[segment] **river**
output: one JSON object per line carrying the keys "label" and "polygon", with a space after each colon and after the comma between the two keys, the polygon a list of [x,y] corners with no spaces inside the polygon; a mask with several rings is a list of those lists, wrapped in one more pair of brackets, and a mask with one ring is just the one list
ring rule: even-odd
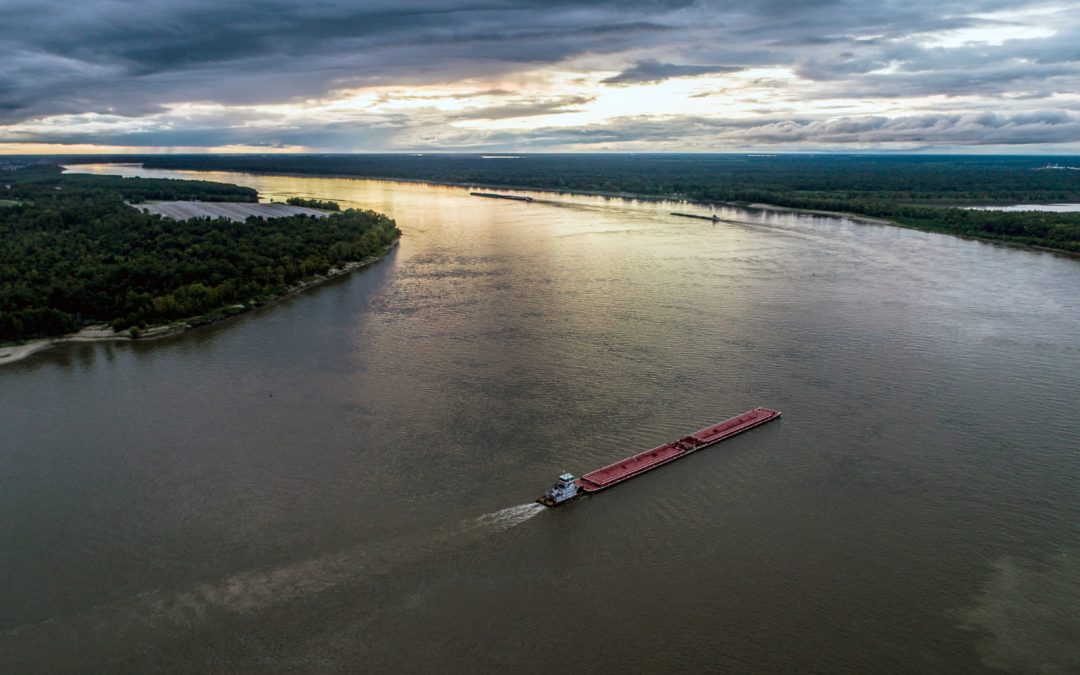
{"label": "river", "polygon": [[[216,179],[256,187],[263,198],[315,197],[385,212],[406,232],[396,252],[371,268],[241,317],[150,343],[70,343],[0,369],[0,671],[205,671],[742,672],[1070,672],[1080,667],[1080,263],[1065,257],[831,217],[723,208],[718,223],[669,216],[688,205],[533,192],[533,203],[475,198],[466,189],[384,181],[161,171],[89,165],[79,171]],[[608,491],[550,511],[531,503],[562,471],[582,473],[757,406],[781,409],[784,418]]]}
{"label": "river", "polygon": [[1037,211],[1065,213],[1080,211],[1080,204],[1072,203],[1058,203],[1056,204],[1023,204],[1003,206],[979,206],[965,207],[977,210],[989,210],[1010,212]]}

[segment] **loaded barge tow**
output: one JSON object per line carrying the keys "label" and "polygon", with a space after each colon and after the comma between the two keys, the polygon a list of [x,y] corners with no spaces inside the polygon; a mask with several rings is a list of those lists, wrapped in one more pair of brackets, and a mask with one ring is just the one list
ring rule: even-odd
{"label": "loaded barge tow", "polygon": [[719,423],[704,428],[680,439],[640,453],[576,478],[572,474],[564,473],[559,476],[556,484],[535,501],[548,507],[555,507],[586,493],[598,492],[653,469],[780,417],[781,412],[767,408],[760,407]]}
{"label": "loaded barge tow", "polygon": [[526,202],[532,202],[535,200],[530,196],[520,196],[497,193],[475,192],[470,192],[470,195],[474,196],[497,199],[502,199]]}
{"label": "loaded barge tow", "polygon": [[709,216],[678,212],[670,212],[670,215],[675,216],[705,220],[713,222],[720,222],[722,219],[715,214]]}

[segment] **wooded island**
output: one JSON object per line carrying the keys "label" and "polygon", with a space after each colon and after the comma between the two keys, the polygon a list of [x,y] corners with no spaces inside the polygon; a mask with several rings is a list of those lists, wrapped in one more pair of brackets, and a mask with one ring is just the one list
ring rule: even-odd
{"label": "wooded island", "polygon": [[301,282],[384,253],[400,234],[393,220],[372,211],[346,209],[321,218],[298,216],[269,219],[250,218],[241,223],[203,218],[178,221],[144,213],[125,202],[147,199],[211,199],[219,201],[255,201],[257,194],[250,188],[204,181],[170,180],[63,174],[54,166],[34,166],[3,174],[0,186],[5,200],[0,209],[0,338],[5,341],[62,335],[92,324],[104,323],[137,337],[146,326],[196,317],[228,307],[240,310],[274,298]]}

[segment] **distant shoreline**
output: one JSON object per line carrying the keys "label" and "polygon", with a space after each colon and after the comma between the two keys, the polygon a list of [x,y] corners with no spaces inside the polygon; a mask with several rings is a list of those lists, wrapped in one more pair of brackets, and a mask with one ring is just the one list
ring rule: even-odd
{"label": "distant shoreline", "polygon": [[[594,196],[656,202],[669,201],[707,207],[724,206],[749,210],[755,209],[783,213],[798,213],[843,218],[859,223],[886,226],[944,235],[1016,249],[1059,255],[1075,260],[1080,259],[1080,253],[1062,249],[987,237],[976,236],[955,232],[943,227],[939,228],[908,224],[884,218],[878,218],[847,212],[788,207],[764,203],[753,203],[729,201],[706,201],[690,199],[676,195],[661,195],[621,192],[558,189],[517,185],[513,186],[476,182],[458,182],[403,178],[388,176],[370,176],[328,173],[307,173],[260,171],[222,171],[226,173],[255,176],[277,176],[299,178],[334,178],[358,180],[367,180],[470,189],[475,188],[509,191],[523,191],[567,195]],[[146,167],[144,163],[130,163],[149,170],[206,173],[214,170],[208,169],[182,169]],[[80,166],[74,163],[63,167],[69,171],[71,166]]]}
{"label": "distant shoreline", "polygon": [[[487,190],[522,191],[567,195],[594,196],[657,202],[668,201],[701,206],[726,206],[736,208],[766,210],[781,212],[793,212],[844,218],[869,224],[888,225],[910,229],[916,229],[889,220],[851,213],[787,207],[769,204],[726,201],[707,201],[690,199],[676,195],[661,195],[625,192],[556,189],[521,185],[508,185],[477,182],[456,182],[382,176],[372,176],[326,173],[319,174],[265,171],[233,171],[217,170],[226,173],[257,176],[274,176],[298,178],[327,178],[377,181],[459,188],[481,188]],[[185,171],[195,173],[207,173],[215,170],[159,168],[138,164],[141,168],[160,171]]]}
{"label": "distant shoreline", "polygon": [[[902,229],[938,234],[1016,249],[1059,255],[1072,259],[1080,259],[1080,253],[1061,249],[986,237],[975,236],[951,231],[946,228],[937,228],[907,224],[892,220],[847,212],[782,206],[764,203],[755,203],[728,201],[706,201],[690,199],[675,195],[660,195],[623,192],[572,190],[525,186],[512,186],[475,182],[457,182],[377,176],[367,176],[329,173],[320,174],[262,171],[228,171],[228,173],[256,176],[277,176],[299,178],[333,178],[392,182],[468,189],[477,188],[488,190],[523,191],[567,195],[594,196],[657,202],[668,201],[707,207],[723,206],[748,210],[771,211],[781,213],[797,213],[847,219],[856,223],[896,227]],[[206,172],[211,170],[157,168],[142,166],[150,170]]]}
{"label": "distant shoreline", "polygon": [[82,328],[77,332],[57,337],[31,340],[21,344],[0,345],[0,367],[17,362],[57,345],[82,342],[121,341],[146,341],[179,334],[191,329],[222,321],[262,307],[266,307],[320,285],[330,280],[369,266],[386,258],[400,242],[400,236],[389,243],[380,255],[357,261],[346,263],[341,267],[332,269],[326,274],[292,285],[282,292],[262,302],[224,307],[207,314],[149,327],[144,330],[136,337],[129,334],[114,332],[108,324],[96,324]]}

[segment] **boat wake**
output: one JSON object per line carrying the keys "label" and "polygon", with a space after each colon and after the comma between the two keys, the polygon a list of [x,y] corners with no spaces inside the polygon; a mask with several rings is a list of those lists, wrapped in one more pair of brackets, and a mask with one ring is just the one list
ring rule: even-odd
{"label": "boat wake", "polygon": [[353,547],[285,565],[255,568],[210,581],[168,589],[158,589],[37,623],[0,630],[0,663],[8,656],[31,664],[43,650],[72,636],[106,634],[112,637],[108,654],[102,652],[102,658],[121,658],[125,645],[144,643],[185,628],[195,629],[234,616],[249,616],[264,610],[335,589],[361,593],[377,584],[376,580],[393,574],[404,566],[450,555],[488,537],[495,536],[529,520],[546,509],[538,503],[526,503],[463,520],[436,530],[419,531],[383,540],[365,542]]}
{"label": "boat wake", "polygon": [[518,525],[538,515],[547,508],[540,504],[533,502],[511,507],[477,517],[474,522],[482,526],[494,528],[498,530],[505,530]]}

